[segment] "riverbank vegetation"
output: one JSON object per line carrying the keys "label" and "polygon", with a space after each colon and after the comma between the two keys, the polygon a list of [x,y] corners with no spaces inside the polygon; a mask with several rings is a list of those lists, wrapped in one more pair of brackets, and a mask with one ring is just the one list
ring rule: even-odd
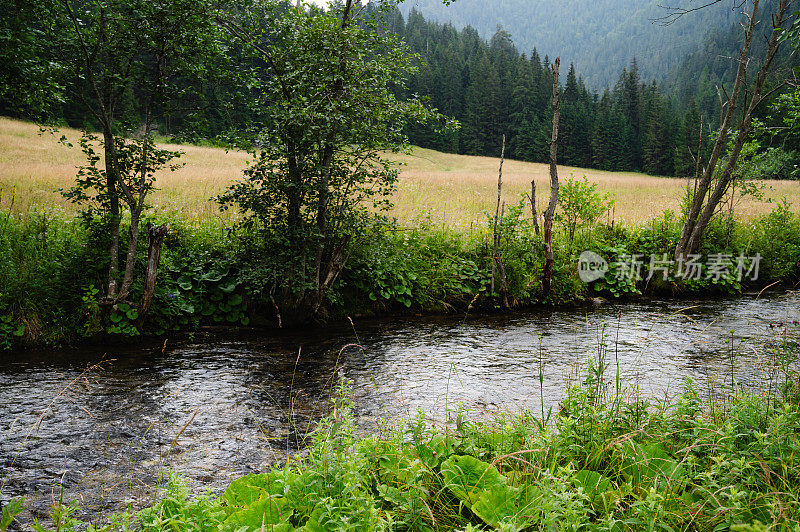
{"label": "riverbank vegetation", "polygon": [[[0,206],[0,286],[1,346],[58,345],[100,337],[121,339],[142,334],[160,334],[207,325],[278,327],[292,325],[291,301],[275,292],[275,272],[280,260],[272,249],[276,241],[261,229],[238,226],[241,215],[236,208],[222,213],[212,199],[233,182],[247,159],[242,153],[192,146],[167,146],[185,151],[186,166],[160,176],[161,190],[152,191],[152,205],[144,211],[142,224],[171,224],[163,249],[154,302],[147,320],[140,320],[136,308],[118,308],[106,316],[96,303],[108,263],[101,253],[106,238],[101,220],[77,217],[76,208],[58,195],[57,189],[68,186],[79,156],[49,135],[37,136],[36,126],[2,119],[0,133],[5,155]],[[695,279],[646,279],[650,257],[671,254],[680,235],[685,181],[625,174],[591,173],[586,180],[573,175],[563,186],[555,233],[556,267],[553,296],[546,300],[541,295],[542,240],[536,231],[524,185],[531,176],[539,180],[538,194],[547,194],[544,169],[529,163],[505,162],[503,198],[507,203],[499,230],[509,306],[520,308],[537,304],[580,303],[593,296],[613,298],[653,294],[672,296],[734,294],[747,289],[760,289],[776,281],[792,287],[800,275],[800,220],[792,203],[800,194],[796,184],[788,182],[754,183],[715,219],[700,250],[706,256],[722,253],[732,256],[725,276]],[[346,264],[325,302],[323,319],[398,313],[450,313],[501,308],[501,288],[490,294],[493,209],[497,159],[474,159],[416,150],[396,158],[405,163],[394,194],[396,222],[375,223],[354,241]],[[610,275],[587,286],[579,279],[575,261],[583,250],[593,250],[610,262]],[[639,253],[643,279],[633,282],[613,268],[616,260]],[[738,255],[761,256],[758,280],[734,275]],[[641,205],[649,199],[647,190],[667,190],[659,204]],[[145,243],[141,242],[136,269],[144,268]],[[141,281],[133,285],[133,294],[141,294]]]}
{"label": "riverbank vegetation", "polygon": [[[357,436],[346,384],[341,385],[329,415],[309,437],[310,446],[270,471],[238,478],[220,495],[191,496],[179,477],[173,475],[157,503],[145,510],[92,518],[90,527],[74,518],[78,503],[56,503],[52,516],[56,531],[97,530],[293,531],[349,530],[510,531],[533,530],[700,530],[739,531],[796,530],[800,525],[800,463],[800,412],[797,338],[784,332],[767,348],[765,378],[756,394],[746,393],[734,382],[710,397],[688,382],[674,399],[647,400],[621,382],[607,346],[601,345],[579,380],[568,389],[558,411],[497,414],[478,422],[473,414],[459,409],[448,412],[448,422],[438,427],[423,416],[385,428],[377,435]],[[4,509],[5,526],[23,506],[16,502]]]}

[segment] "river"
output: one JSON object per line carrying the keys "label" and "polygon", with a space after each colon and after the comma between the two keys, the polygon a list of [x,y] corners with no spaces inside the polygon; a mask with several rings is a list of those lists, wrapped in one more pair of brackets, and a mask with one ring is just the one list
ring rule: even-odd
{"label": "river", "polygon": [[789,293],[706,301],[646,301],[588,309],[540,311],[505,315],[358,321],[326,329],[240,335],[147,347],[36,351],[0,354],[0,502],[24,495],[35,516],[44,514],[53,499],[79,500],[85,515],[151,504],[167,471],[179,471],[193,489],[210,488],[218,492],[233,478],[283,462],[327,410],[334,385],[342,375],[351,382],[358,425],[363,431],[377,430],[383,421],[411,417],[421,410],[434,422],[461,405],[477,417],[490,417],[499,411],[529,409],[537,414],[557,407],[567,387],[586,367],[588,360],[603,355],[609,365],[608,380],[613,380],[618,366],[627,391],[656,399],[677,394],[688,377],[704,395],[723,394],[731,384],[750,388],[773,382],[772,349],[786,337],[796,338],[800,332],[800,295]]}

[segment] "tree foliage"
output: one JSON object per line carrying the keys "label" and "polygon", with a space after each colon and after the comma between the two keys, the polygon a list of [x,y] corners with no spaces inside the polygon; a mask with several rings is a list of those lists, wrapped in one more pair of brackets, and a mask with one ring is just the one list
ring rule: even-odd
{"label": "tree foliage", "polygon": [[404,127],[408,121],[427,122],[437,117],[415,97],[399,98],[393,88],[402,86],[407,76],[415,71],[414,58],[396,35],[378,30],[379,12],[362,10],[350,1],[332,6],[329,12],[306,6],[286,11],[283,1],[267,0],[253,7],[261,10],[256,19],[271,21],[268,29],[249,29],[231,24],[227,25],[262,61],[258,100],[264,120],[253,164],[246,170],[243,178],[219,198],[224,209],[236,204],[243,212],[246,224],[265,231],[279,260],[274,262],[273,278],[281,290],[297,292],[299,311],[315,314],[343,266],[350,240],[363,237],[370,224],[386,209],[397,178],[397,169],[383,156],[387,152],[397,152],[408,148]]}
{"label": "tree foliage", "polygon": [[[215,20],[218,7],[214,0],[33,0],[27,3],[15,3],[11,14],[3,14],[1,33],[13,50],[17,48],[25,59],[18,68],[6,71],[2,79],[0,96],[13,98],[11,107],[53,123],[64,117],[55,110],[76,113],[87,130],[99,131],[99,135],[86,133],[80,143],[89,163],[79,170],[75,186],[64,193],[69,199],[92,206],[84,214],[88,219],[98,216],[106,230],[108,270],[103,301],[114,306],[130,297],[137,275],[136,268],[140,223],[148,194],[154,187],[154,171],[168,164],[178,153],[155,148],[153,140],[156,125],[178,111],[185,116],[200,116],[207,102],[208,82],[225,69],[218,69],[224,49]],[[124,262],[120,260],[120,229],[126,212],[130,218]],[[150,270],[156,261],[148,266],[145,277],[154,282],[155,271]],[[44,93],[29,88],[39,84],[45,88]],[[95,150],[102,148],[102,158]]]}

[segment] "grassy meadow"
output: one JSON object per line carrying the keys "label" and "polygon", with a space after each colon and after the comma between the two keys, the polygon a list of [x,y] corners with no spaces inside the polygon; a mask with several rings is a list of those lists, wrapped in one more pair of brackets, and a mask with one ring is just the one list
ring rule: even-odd
{"label": "grassy meadow", "polygon": [[[413,225],[423,217],[434,224],[465,230],[485,224],[484,212],[494,212],[499,159],[448,154],[415,147],[412,154],[393,156],[403,165],[395,201],[394,213],[402,225]],[[75,209],[62,198],[57,189],[69,187],[73,182],[77,166],[84,164],[83,155],[77,145],[79,134],[77,130],[63,129],[56,135],[42,132],[33,124],[0,117],[0,208],[10,209],[13,196],[13,211],[45,210],[55,206],[69,211]],[[157,180],[158,190],[151,195],[151,203],[157,211],[178,212],[190,219],[196,217],[219,216],[218,206],[210,199],[240,177],[249,157],[247,153],[208,147],[168,145],[185,153],[179,161],[186,164],[174,172],[162,171]],[[630,224],[637,224],[652,218],[666,209],[678,210],[687,183],[680,179],[567,167],[559,167],[560,179],[585,175],[604,193],[610,193],[616,202],[613,214],[615,221]],[[510,204],[516,204],[524,193],[530,193],[530,181],[536,180],[538,206],[545,207],[549,193],[549,170],[548,165],[507,160],[503,169],[503,199]],[[800,204],[800,187],[795,181],[769,181],[765,198],[776,199],[786,196],[794,204]],[[736,209],[744,220],[770,212],[771,203],[746,198]],[[70,148],[57,141],[62,133],[76,146]]]}

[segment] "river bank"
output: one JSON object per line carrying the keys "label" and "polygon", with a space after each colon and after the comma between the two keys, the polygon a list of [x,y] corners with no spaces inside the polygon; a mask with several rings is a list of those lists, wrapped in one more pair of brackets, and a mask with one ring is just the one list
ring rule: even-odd
{"label": "river bank", "polygon": [[[158,337],[177,330],[187,334],[204,326],[277,328],[329,323],[359,317],[488,313],[510,309],[585,305],[595,297],[632,302],[642,297],[708,297],[727,296],[771,286],[793,287],[800,278],[800,218],[786,202],[767,215],[745,222],[720,218],[710,228],[694,270],[669,260],[680,231],[680,219],[668,211],[647,224],[629,227],[600,224],[577,231],[572,241],[566,231],[555,232],[556,265],[552,292],[545,297],[541,290],[542,241],[521,209],[507,214],[500,229],[500,253],[504,266],[504,283],[497,271],[492,293],[492,236],[489,229],[467,233],[432,225],[408,229],[392,224],[377,226],[363,239],[353,243],[346,265],[315,318],[299,312],[293,290],[273,277],[281,257],[274,254],[270,235],[231,227],[224,221],[212,218],[191,221],[180,215],[151,217],[142,223],[170,223],[171,230],[164,245],[153,304],[143,323],[135,305],[120,304],[108,313],[97,304],[107,267],[103,226],[99,221],[88,223],[56,211],[19,213],[0,212],[0,349],[77,345],[93,340],[103,342],[135,341],[143,336]],[[593,251],[605,264],[606,274],[587,283],[580,278],[578,261],[582,251]],[[134,284],[131,300],[136,301],[143,287]]]}

